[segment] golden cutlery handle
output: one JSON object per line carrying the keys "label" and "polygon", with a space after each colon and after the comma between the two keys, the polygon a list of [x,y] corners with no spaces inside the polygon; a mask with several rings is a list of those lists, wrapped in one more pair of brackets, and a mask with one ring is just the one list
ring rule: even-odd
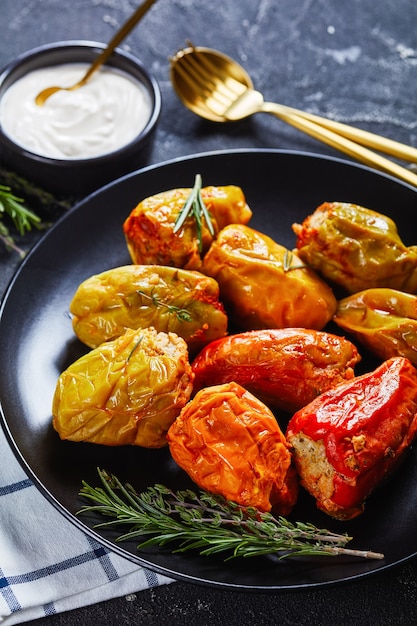
{"label": "golden cutlery handle", "polygon": [[368,165],[384,171],[397,177],[412,185],[417,187],[417,175],[405,168],[374,152],[334,132],[299,115],[293,113],[289,113],[286,108],[275,103],[265,102],[262,107],[261,111],[273,114],[289,124],[323,142]]}
{"label": "golden cutlery handle", "polygon": [[351,140],[373,149],[378,150],[397,158],[417,163],[417,148],[404,144],[359,128],[335,121],[290,107],[282,105],[286,112],[298,115],[333,131]]}
{"label": "golden cutlery handle", "polygon": [[147,12],[155,2],[157,0],[145,0],[128,19],[118,32],[114,36],[107,45],[105,49],[100,53],[79,83],[80,84],[84,84],[97,69],[103,64],[104,64],[117,46],[127,35]]}

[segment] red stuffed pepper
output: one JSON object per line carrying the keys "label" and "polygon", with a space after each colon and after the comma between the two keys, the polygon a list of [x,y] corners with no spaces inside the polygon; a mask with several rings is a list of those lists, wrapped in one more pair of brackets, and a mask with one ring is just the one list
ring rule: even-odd
{"label": "red stuffed pepper", "polygon": [[386,361],[375,370],[324,393],[294,415],[288,425],[286,436],[293,449],[293,455],[301,483],[316,499],[318,508],[337,519],[352,519],[363,511],[365,499],[393,467],[415,437],[417,429],[417,371],[408,359],[401,357],[394,357]]}

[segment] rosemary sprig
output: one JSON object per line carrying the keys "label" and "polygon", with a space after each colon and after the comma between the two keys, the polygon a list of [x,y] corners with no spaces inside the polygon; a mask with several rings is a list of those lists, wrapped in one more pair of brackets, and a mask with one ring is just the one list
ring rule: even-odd
{"label": "rosemary sprig", "polygon": [[141,335],[136,342],[132,348],[127,358],[127,362],[129,362],[132,357],[132,356],[137,349],[140,345],[143,339],[143,336]]}
{"label": "rosemary sprig", "polygon": [[23,204],[23,199],[18,197],[13,194],[10,187],[0,185],[0,240],[4,243],[7,248],[15,250],[22,256],[25,254],[17,247],[11,234],[8,228],[3,221],[3,216],[8,215],[11,219],[14,226],[20,235],[24,235],[25,231],[30,231],[33,226],[40,227],[40,218],[34,213],[28,209]]}
{"label": "rosemary sprig", "polygon": [[35,183],[13,171],[7,169],[0,164],[0,181],[6,186],[14,190],[14,193],[25,198],[26,202],[33,208],[34,212],[39,214],[45,219],[51,219],[55,220],[68,210],[74,205],[75,198],[68,198],[67,194],[65,199],[60,198],[40,187]]}
{"label": "rosemary sprig", "polygon": [[290,271],[294,269],[300,269],[308,267],[306,264],[302,263],[300,259],[296,256],[298,263],[294,263],[294,256],[295,256],[292,251],[286,250],[284,254],[283,263],[283,271],[286,272]]}
{"label": "rosemary sprig", "polygon": [[170,313],[174,313],[179,321],[192,322],[192,317],[190,313],[187,309],[178,307],[178,306],[166,303],[159,299],[154,293],[148,294],[141,290],[137,290],[137,293],[143,298],[151,300],[153,305],[156,307],[165,307]]}
{"label": "rosemary sprig", "polygon": [[130,527],[127,532],[119,536],[118,541],[137,539],[144,539],[138,544],[138,549],[150,546],[162,546],[172,543],[177,545],[173,552],[184,552],[188,550],[199,550],[200,554],[207,555],[227,552],[229,556],[225,559],[275,554],[280,559],[297,556],[326,556],[345,555],[373,559],[382,559],[383,555],[379,553],[345,548],[351,537],[320,529],[309,523],[292,523],[282,517],[276,518],[270,514],[261,512],[253,508],[246,508],[204,491],[195,492],[188,490],[175,492],[161,485],[156,485],[139,494],[128,484],[124,485],[113,475],[98,469],[102,486],[94,488],[84,482],[79,495],[95,503],[83,507],[79,513],[97,512],[114,520],[101,523],[95,527],[121,526],[126,525]]}
{"label": "rosemary sprig", "polygon": [[198,246],[199,251],[201,254],[203,248],[202,235],[202,224],[204,219],[211,235],[214,236],[214,228],[210,216],[201,194],[202,180],[200,173],[195,176],[195,182],[190,194],[180,211],[175,222],[173,232],[176,233],[182,228],[187,218],[192,217],[195,221]]}

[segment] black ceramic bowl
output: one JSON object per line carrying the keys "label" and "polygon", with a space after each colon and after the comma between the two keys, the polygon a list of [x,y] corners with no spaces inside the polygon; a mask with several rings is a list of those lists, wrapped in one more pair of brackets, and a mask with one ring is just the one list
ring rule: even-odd
{"label": "black ceramic bowl", "polygon": [[[58,159],[38,155],[22,147],[10,139],[0,126],[0,157],[3,165],[47,190],[57,194],[76,197],[84,195],[125,174],[146,165],[161,110],[161,95],[157,81],[137,58],[118,49],[109,58],[106,65],[124,72],[140,82],[149,93],[151,108],[151,115],[145,126],[135,139],[121,148],[101,156],[79,159]],[[70,63],[91,63],[105,46],[99,43],[84,41],[69,41],[45,45],[29,51],[25,53],[10,63],[0,71],[0,98],[13,83],[27,73],[45,67]]]}

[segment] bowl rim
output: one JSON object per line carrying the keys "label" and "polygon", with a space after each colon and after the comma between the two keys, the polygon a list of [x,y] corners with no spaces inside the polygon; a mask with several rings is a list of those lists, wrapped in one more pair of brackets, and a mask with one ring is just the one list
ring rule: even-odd
{"label": "bowl rim", "polygon": [[[61,159],[40,155],[16,143],[4,132],[0,122],[0,141],[10,150],[17,151],[25,157],[45,164],[71,168],[76,165],[85,164],[97,165],[111,160],[120,155],[135,151],[140,143],[146,144],[158,121],[161,113],[162,103],[161,91],[156,78],[145,66],[141,60],[130,53],[118,47],[114,51],[106,62],[110,67],[113,55],[127,62],[138,71],[140,81],[149,92],[151,99],[151,114],[144,128],[134,139],[117,149],[101,155],[79,159]],[[55,51],[63,53],[67,50],[91,51],[95,49],[99,52],[106,48],[107,44],[90,40],[67,40],[44,44],[23,52],[0,68],[0,98],[2,87],[7,79],[12,76],[20,67],[42,55],[46,58]],[[128,70],[120,68],[128,74]]]}

